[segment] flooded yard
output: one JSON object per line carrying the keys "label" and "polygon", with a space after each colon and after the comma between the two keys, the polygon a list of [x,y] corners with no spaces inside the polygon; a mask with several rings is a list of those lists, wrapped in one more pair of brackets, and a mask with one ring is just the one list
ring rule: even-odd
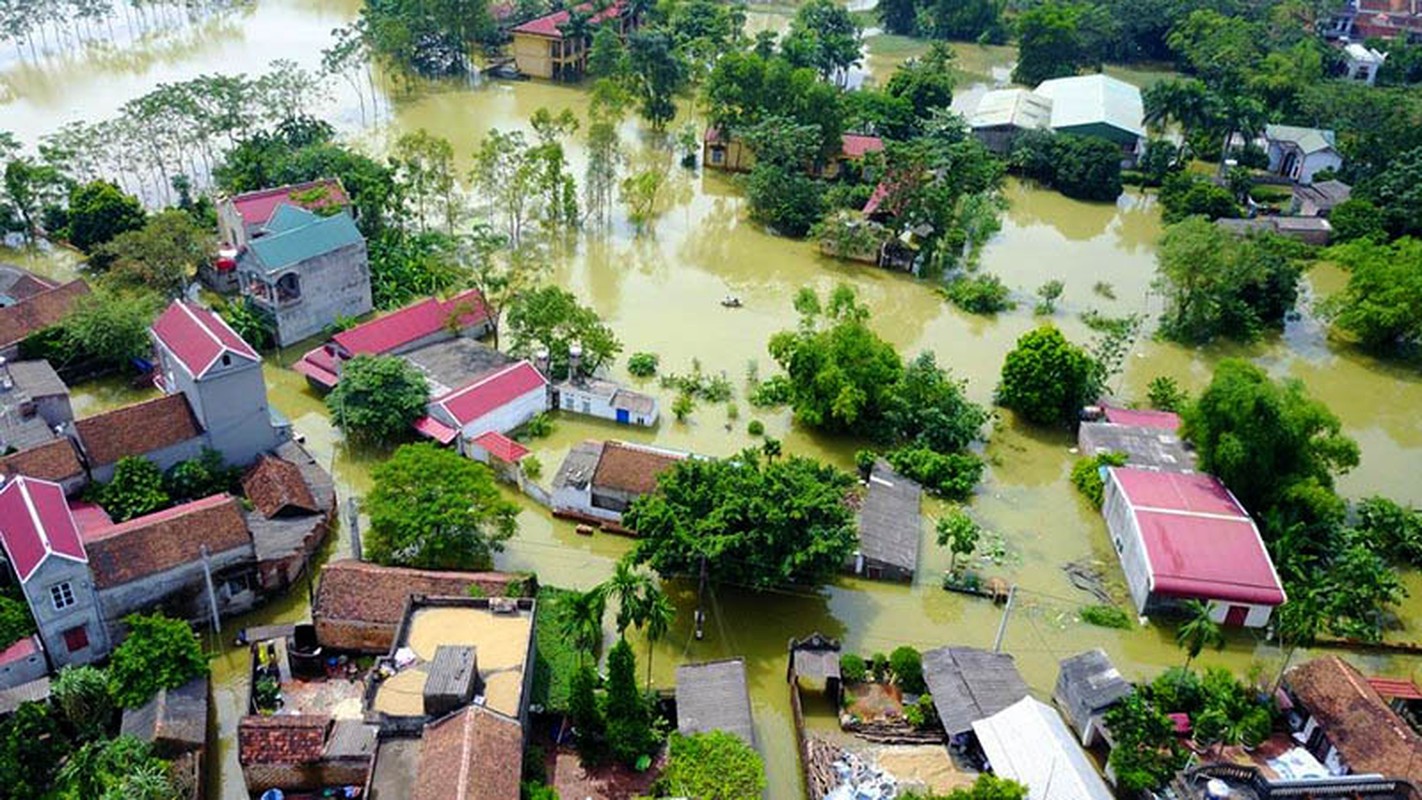
{"label": "flooded yard", "polygon": [[[951,307],[928,282],[821,258],[812,244],[772,237],[748,222],[736,184],[718,174],[674,172],[662,217],[649,235],[635,236],[621,211],[608,231],[587,234],[551,258],[549,278],[593,306],[622,338],[625,355],[644,350],[659,353],[663,371],[685,372],[696,358],[706,371],[725,372],[738,387],[734,420],[725,405],[700,405],[684,424],[668,417],[650,431],[561,416],[551,436],[529,443],[548,475],[583,438],[620,438],[721,457],[760,443],[745,427],[756,418],[788,451],[850,467],[859,442],[816,435],[794,425],[787,411],[754,409],[743,391],[750,363],[764,376],[774,373],[765,346],[771,334],[797,324],[790,300],[802,286],[824,291],[841,282],[851,284],[872,311],[874,329],[907,355],[929,348],[968,385],[971,398],[988,404],[1005,353],[1019,335],[1043,321],[1032,315],[1031,292],[1047,280],[1060,279],[1066,288],[1053,321],[1078,342],[1093,336],[1077,315],[1091,308],[1113,315],[1159,312],[1151,287],[1160,221],[1153,197],[1130,191],[1113,204],[1086,204],[1013,182],[1002,231],[984,252],[981,268],[1000,275],[1019,297],[1019,309],[991,318],[968,316]],[[705,639],[692,636],[695,587],[674,581],[667,587],[680,612],[671,633],[653,649],[656,685],[669,688],[678,662],[743,655],[774,799],[800,796],[785,674],[786,641],[816,631],[844,639],[847,652],[889,652],[898,644],[992,646],[1002,609],[938,587],[950,556],[932,540],[932,518],[942,507],[928,502],[918,578],[912,586],[843,579],[826,589],[756,592],[722,585],[709,592]],[[1027,429],[1005,414],[994,422],[986,452],[991,465],[971,510],[1006,545],[1002,564],[985,568],[1020,587],[1004,642],[1039,698],[1049,696],[1059,658],[1101,645],[1129,678],[1141,677],[1184,661],[1170,629],[1154,626],[1122,631],[1085,626],[1074,613],[1092,598],[1073,587],[1062,568],[1071,561],[1096,561],[1110,582],[1122,582],[1099,515],[1077,496],[1068,480],[1074,442],[1064,433]],[[73,119],[99,119],[155,84],[213,71],[260,73],[276,57],[315,67],[332,28],[355,17],[358,0],[258,0],[250,10],[136,52],[84,54],[39,62],[0,57],[0,126],[29,142]],[[1339,484],[1350,497],[1378,493],[1422,504],[1422,377],[1412,368],[1384,364],[1334,344],[1305,310],[1283,335],[1256,344],[1190,350],[1141,338],[1112,386],[1126,399],[1140,399],[1150,378],[1165,374],[1198,391],[1224,356],[1247,356],[1276,375],[1298,378],[1335,411],[1362,448],[1362,465]],[[334,84],[331,104],[320,112],[373,148],[401,132],[423,128],[450,139],[462,166],[489,129],[522,127],[539,106],[586,115],[587,96],[580,88],[532,82],[426,85],[409,92],[388,91],[388,119],[380,128],[359,132],[354,100]],[[604,579],[631,542],[609,535],[586,536],[520,498],[519,532],[497,560],[500,568],[534,570],[545,584],[586,588]],[[287,365],[305,349],[297,346],[269,357],[265,372],[272,401],[335,476],[343,499],[369,489],[369,468],[385,454],[348,447],[332,428],[322,402]],[[219,798],[244,798],[233,738],[246,693],[247,651],[214,640]],[[1005,78],[1010,48],[959,47],[964,96]],[[1277,668],[1281,653],[1254,633],[1237,631],[1222,653],[1207,652],[1199,660],[1244,671],[1254,662]],[[90,414],[143,396],[118,379],[76,388],[75,413]],[[244,625],[305,619],[309,611],[305,585],[253,616],[228,623],[223,641]],[[916,48],[902,39],[870,47],[869,70],[881,78]],[[1403,638],[1421,641],[1422,579],[1408,575],[1411,598]],[[1376,659],[1371,666],[1399,677],[1416,674],[1413,659]],[[1309,278],[1321,293],[1342,285],[1338,271],[1320,266]],[[630,150],[651,146],[654,140],[628,120],[622,138]],[[830,709],[806,709],[812,730],[837,729]],[[620,363],[612,372],[671,403],[672,393],[628,377]],[[338,535],[327,547],[332,558],[348,554],[348,540]],[[720,297],[739,295],[743,308],[722,308]],[[582,149],[573,146],[574,175],[582,175]],[[756,24],[770,25],[785,15],[766,13]],[[647,657],[646,642],[634,641],[639,659]],[[73,269],[43,258],[44,269]]]}

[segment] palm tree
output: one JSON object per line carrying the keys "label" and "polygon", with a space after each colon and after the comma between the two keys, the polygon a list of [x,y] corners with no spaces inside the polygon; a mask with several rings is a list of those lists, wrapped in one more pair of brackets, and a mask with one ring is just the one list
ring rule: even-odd
{"label": "palm tree", "polygon": [[630,626],[641,627],[645,618],[645,607],[644,600],[653,586],[650,577],[643,573],[635,572],[630,560],[624,559],[617,563],[614,574],[598,588],[605,596],[613,598],[618,602],[616,621],[618,634],[625,637],[625,631]]}
{"label": "palm tree", "polygon": [[766,438],[761,446],[768,462],[773,462],[775,458],[782,454],[782,444],[779,440],[771,438]]}
{"label": "palm tree", "polygon": [[649,689],[652,684],[652,662],[655,643],[663,639],[668,633],[676,615],[676,608],[664,591],[653,582],[648,587],[643,599],[644,620],[648,645],[647,670],[647,682]]}
{"label": "palm tree", "polygon": [[573,592],[562,601],[567,604],[566,614],[562,620],[560,633],[569,639],[581,654],[592,655],[602,638],[602,624],[606,606],[606,596],[601,585],[586,592]]}
{"label": "palm tree", "polygon": [[1207,645],[1216,650],[1222,649],[1225,642],[1222,626],[1211,617],[1214,603],[1197,600],[1188,600],[1185,604],[1188,619],[1177,628],[1175,643],[1187,651],[1186,669]]}

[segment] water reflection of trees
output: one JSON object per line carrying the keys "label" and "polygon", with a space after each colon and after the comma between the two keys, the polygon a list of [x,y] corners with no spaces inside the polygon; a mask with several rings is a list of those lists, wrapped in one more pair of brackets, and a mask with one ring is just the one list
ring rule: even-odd
{"label": "water reflection of trees", "polygon": [[1117,205],[1109,203],[1091,203],[1070,199],[1053,191],[1018,181],[1009,183],[1008,197],[1009,201],[1008,219],[1019,227],[1049,226],[1069,241],[1088,241],[1104,234],[1119,212]]}
{"label": "water reflection of trees", "polygon": [[147,43],[156,37],[202,25],[213,19],[253,5],[252,0],[174,0],[170,2],[155,0],[25,0],[0,4],[0,43],[12,44],[19,59],[37,60],[49,56],[71,53],[98,44],[121,47]]}

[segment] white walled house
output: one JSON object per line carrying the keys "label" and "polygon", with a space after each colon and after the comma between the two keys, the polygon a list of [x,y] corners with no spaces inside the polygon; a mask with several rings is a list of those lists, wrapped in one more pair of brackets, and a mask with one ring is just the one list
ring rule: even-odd
{"label": "white walled house", "polygon": [[658,420],[659,410],[657,400],[649,395],[624,388],[613,382],[581,376],[574,379],[553,384],[553,401],[556,407],[566,413],[581,414],[624,424],[648,427],[654,426]]}
{"label": "white walled house", "polygon": [[635,499],[654,490],[659,476],[678,462],[688,457],[686,453],[627,442],[587,440],[574,447],[561,465],[553,480],[552,506],[555,515],[619,524],[622,514]]}
{"label": "white walled house", "polygon": [[1315,174],[1324,170],[1339,170],[1344,162],[1336,147],[1335,133],[1331,130],[1272,124],[1265,127],[1263,147],[1267,151],[1269,172],[1302,184],[1312,184]]}
{"label": "white walled house", "polygon": [[519,361],[484,374],[461,386],[432,399],[428,407],[428,416],[417,422],[415,427],[422,433],[443,443],[455,441],[460,452],[466,455],[474,456],[474,441],[490,431],[505,434],[512,431],[548,409],[548,382],[530,362]]}
{"label": "white walled house", "polygon": [[1259,628],[1266,626],[1274,609],[1287,599],[1255,524],[1235,498],[1216,478],[1207,475],[1149,471],[1124,466],[1106,469],[1103,512],[1138,612],[1144,616],[1169,610],[1190,599],[1211,603],[1213,619],[1226,625]]}

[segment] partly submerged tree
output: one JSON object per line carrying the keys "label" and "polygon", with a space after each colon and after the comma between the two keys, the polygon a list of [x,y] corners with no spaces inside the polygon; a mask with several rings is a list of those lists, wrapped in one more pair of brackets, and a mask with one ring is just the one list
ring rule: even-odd
{"label": "partly submerged tree", "polygon": [[1006,357],[996,395],[997,403],[1016,412],[1029,422],[1045,425],[1070,423],[1076,420],[1082,407],[1095,401],[1100,393],[1104,377],[1102,366],[1082,348],[1068,341],[1058,329],[1049,324],[1023,334]]}
{"label": "partly submerged tree", "polygon": [[610,364],[622,348],[622,344],[613,331],[592,308],[579,303],[575,295],[563,288],[549,285],[526,291],[514,298],[507,313],[504,323],[509,340],[509,352],[523,356],[531,356],[540,348],[547,348],[550,358],[550,369],[555,376],[566,376],[570,373],[571,355],[575,344],[581,351],[580,374],[589,375]]}
{"label": "partly submerged tree", "polygon": [[1223,648],[1225,642],[1222,625],[1211,617],[1214,612],[1214,603],[1192,599],[1185,602],[1184,607],[1186,616],[1176,630],[1176,643],[1187,653],[1186,668],[1207,647],[1218,650]]}
{"label": "partly submerged tree", "polygon": [[518,507],[502,495],[489,468],[452,450],[440,448],[430,443],[402,445],[391,458],[372,470],[373,486],[364,504],[370,519],[370,527],[365,537],[366,556],[375,563],[436,569],[488,569],[494,556],[515,533]]}

